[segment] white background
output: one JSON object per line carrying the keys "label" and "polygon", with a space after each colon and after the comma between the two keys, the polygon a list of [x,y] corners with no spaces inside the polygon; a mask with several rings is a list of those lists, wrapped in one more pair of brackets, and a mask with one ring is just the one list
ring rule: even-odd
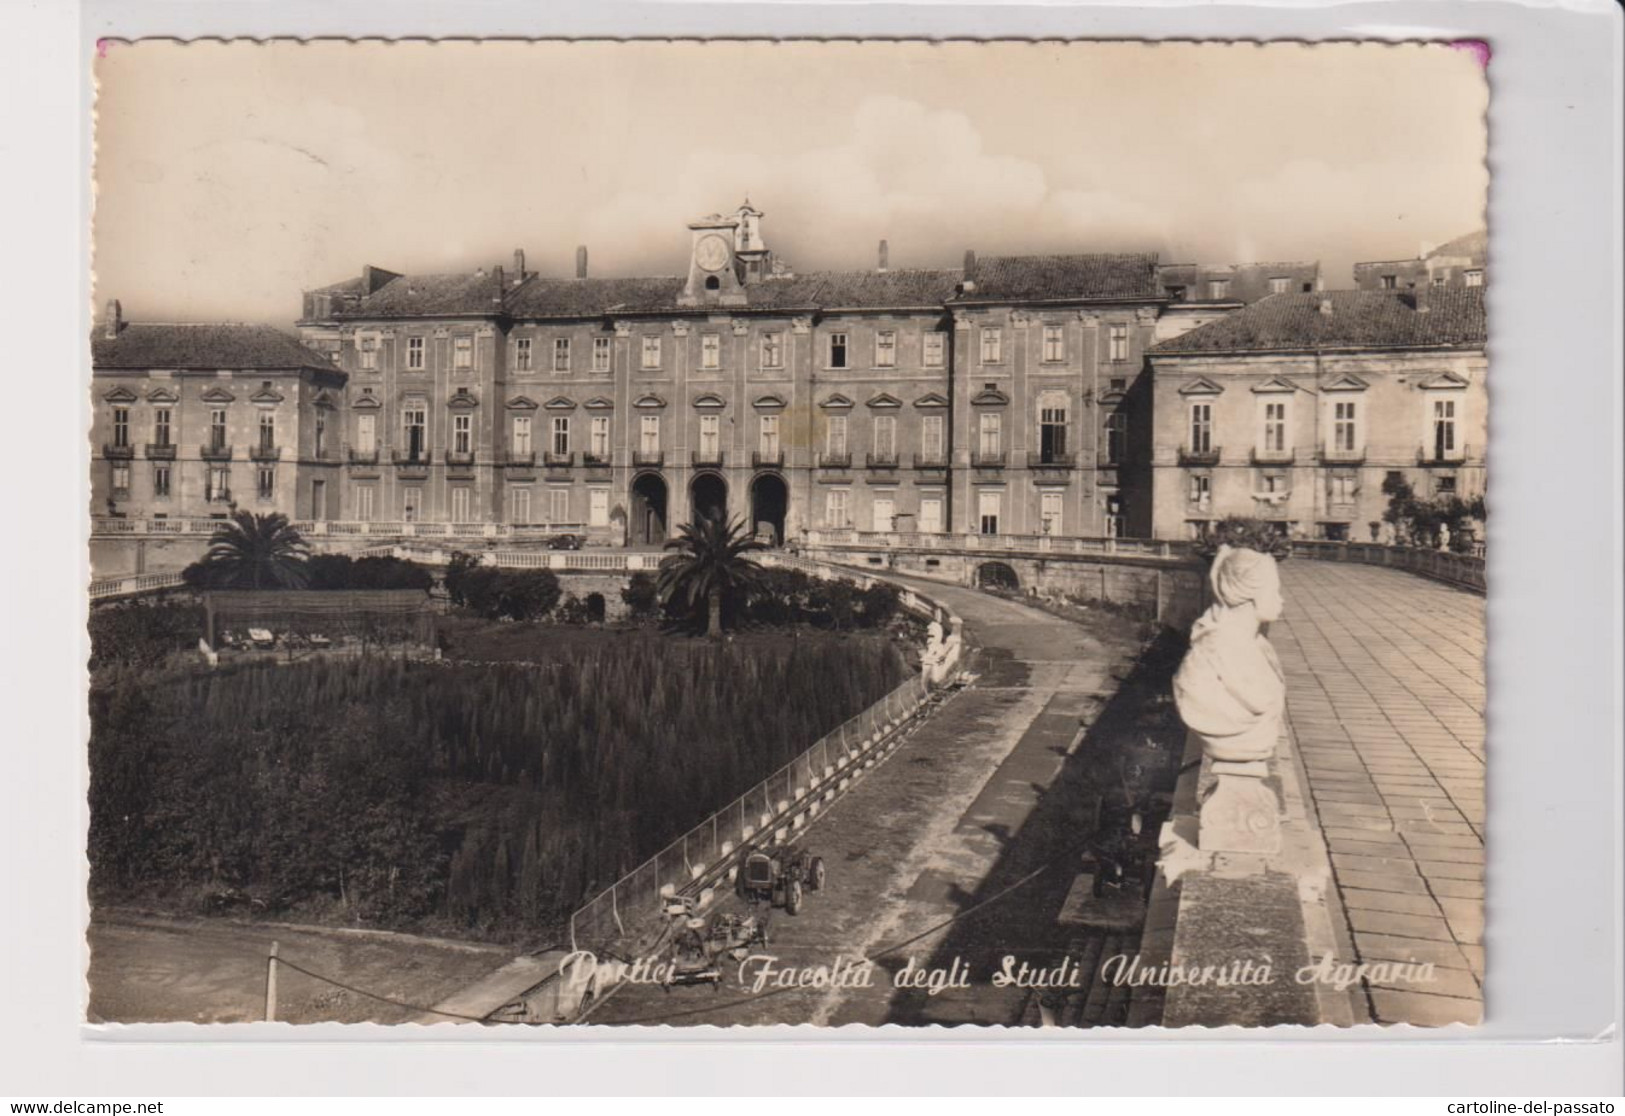
{"label": "white background", "polygon": [[[5,3],[0,180],[5,218],[5,478],[5,734],[0,746],[3,914],[0,1093],[21,1097],[629,1091],[884,1092],[1419,1093],[1470,1096],[1617,1094],[1621,1086],[1620,376],[1621,14],[1606,0],[1540,7],[1482,2],[1234,7],[742,5],[469,2],[453,5],[315,2],[93,3],[81,14],[70,2]],[[1075,1035],[958,1031],[722,1032],[704,1027],[664,1032],[246,1027],[137,1029],[83,1027],[85,558],[90,110],[89,62],[97,35],[701,36],[727,36],[1481,38],[1491,42],[1491,522],[1488,1024],[1480,1030],[1252,1033]]]}

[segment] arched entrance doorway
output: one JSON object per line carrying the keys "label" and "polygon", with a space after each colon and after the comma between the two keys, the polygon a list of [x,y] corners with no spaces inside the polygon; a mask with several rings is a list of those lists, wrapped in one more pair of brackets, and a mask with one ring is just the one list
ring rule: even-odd
{"label": "arched entrance doorway", "polygon": [[635,478],[631,487],[631,499],[632,509],[628,526],[630,543],[635,546],[663,546],[667,536],[667,487],[663,478],[654,473],[644,473]]}
{"label": "arched entrance doorway", "polygon": [[987,562],[976,568],[976,583],[980,588],[1012,592],[1020,592],[1019,580],[1013,568],[1004,562]]}
{"label": "arched entrance doorway", "polygon": [[692,522],[697,522],[702,518],[727,520],[727,485],[721,476],[707,471],[696,476],[691,483]]}
{"label": "arched entrance doorway", "polygon": [[787,508],[789,499],[787,487],[782,477],[774,473],[762,473],[753,480],[750,491],[751,517],[750,527],[759,538],[775,546],[783,544]]}
{"label": "arched entrance doorway", "polygon": [[606,620],[606,600],[603,594],[594,592],[588,595],[585,600],[587,618],[589,622],[602,623]]}

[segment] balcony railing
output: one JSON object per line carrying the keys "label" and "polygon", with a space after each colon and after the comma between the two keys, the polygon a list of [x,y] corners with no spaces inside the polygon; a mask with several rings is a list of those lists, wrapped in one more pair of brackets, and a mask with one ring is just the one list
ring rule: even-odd
{"label": "balcony railing", "polygon": [[1366,455],[1365,447],[1347,448],[1332,446],[1321,444],[1318,451],[1320,459],[1323,464],[1333,465],[1337,464],[1356,465],[1364,462]]}
{"label": "balcony railing", "polygon": [[250,448],[250,459],[259,462],[274,462],[280,460],[282,447],[273,445],[255,445]]}
{"label": "balcony railing", "polygon": [[432,451],[425,449],[415,451],[407,450],[398,450],[392,451],[392,460],[395,465],[410,468],[427,468],[432,461]]}
{"label": "balcony railing", "polygon": [[1427,446],[1417,449],[1417,465],[1458,465],[1464,463],[1468,458],[1471,447],[1466,442],[1445,450],[1436,446]]}
{"label": "balcony railing", "polygon": [[818,466],[827,469],[848,469],[851,465],[851,454],[847,452],[822,452],[818,454]]}
{"label": "balcony railing", "polygon": [[913,458],[913,464],[915,469],[945,469],[949,466],[946,456],[940,453],[914,453]]}
{"label": "balcony railing", "polygon": [[591,468],[609,468],[612,464],[612,459],[608,453],[600,453],[584,452],[582,458],[583,466]]}
{"label": "balcony railing", "polygon": [[660,450],[640,450],[633,451],[633,466],[659,468],[664,465],[664,452]]}
{"label": "balcony railing", "polygon": [[376,465],[379,460],[379,453],[376,447],[371,449],[364,450],[353,447],[348,447],[346,453],[347,461],[353,465]]}
{"label": "balcony railing", "polygon": [[1005,466],[1007,454],[1003,451],[989,452],[974,451],[971,456],[971,463],[974,468],[991,469],[1001,469]]}
{"label": "balcony railing", "polygon": [[534,467],[536,460],[536,453],[532,450],[516,450],[511,449],[501,452],[501,462],[510,467],[516,467],[527,468]]}
{"label": "balcony railing", "polygon": [[1267,449],[1255,447],[1250,452],[1250,462],[1255,465],[1283,465],[1293,463],[1295,456],[1294,448],[1276,449]]}
{"label": "balcony railing", "polygon": [[574,452],[556,452],[548,451],[543,454],[543,461],[546,466],[552,468],[568,468],[574,466],[575,456]]}
{"label": "balcony railing", "polygon": [[871,452],[866,454],[866,468],[877,470],[886,469],[896,469],[899,459],[897,453],[877,453]]}
{"label": "balcony railing", "polygon": [[145,447],[145,454],[148,459],[159,460],[174,460],[177,455],[177,448],[174,443],[147,443]]}
{"label": "balcony railing", "polygon": [[1070,469],[1076,466],[1076,454],[1052,451],[1047,454],[1041,451],[1027,453],[1027,461],[1029,469]]}
{"label": "balcony railing", "polygon": [[233,445],[224,443],[219,444],[213,443],[206,443],[200,447],[200,455],[204,460],[229,461],[233,455]]}
{"label": "balcony railing", "polygon": [[103,443],[103,457],[111,459],[131,459],[134,455],[134,446],[129,444],[120,445],[111,443]]}
{"label": "balcony railing", "polygon": [[476,453],[472,450],[461,451],[455,450],[448,450],[445,455],[446,465],[451,466],[467,467],[474,465],[476,458]]}
{"label": "balcony railing", "polygon": [[694,467],[720,467],[724,465],[725,455],[721,449],[696,449],[691,451],[691,462]]}
{"label": "balcony railing", "polygon": [[1182,466],[1206,466],[1217,465],[1220,459],[1221,448],[1217,446],[1200,449],[1193,449],[1187,446],[1181,446],[1178,452],[1178,463]]}
{"label": "balcony railing", "polygon": [[784,465],[784,453],[782,449],[770,451],[757,450],[752,453],[752,463],[754,468],[778,468]]}

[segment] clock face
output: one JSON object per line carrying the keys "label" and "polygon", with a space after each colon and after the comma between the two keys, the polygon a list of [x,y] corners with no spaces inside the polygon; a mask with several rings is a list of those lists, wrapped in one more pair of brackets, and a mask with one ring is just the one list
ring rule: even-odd
{"label": "clock face", "polygon": [[709,235],[699,241],[695,249],[695,260],[702,269],[715,272],[721,269],[727,264],[730,254],[727,244],[720,236]]}

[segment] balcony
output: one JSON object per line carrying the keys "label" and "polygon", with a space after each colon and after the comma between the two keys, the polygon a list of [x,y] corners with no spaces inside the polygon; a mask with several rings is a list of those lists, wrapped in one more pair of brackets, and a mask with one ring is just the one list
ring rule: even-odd
{"label": "balcony", "polygon": [[1419,448],[1417,452],[1417,465],[1422,466],[1445,465],[1450,466],[1463,464],[1467,460],[1471,448],[1466,442],[1451,448],[1443,448],[1436,446]]}
{"label": "balcony", "polygon": [[392,451],[392,460],[395,465],[405,469],[414,469],[423,470],[428,468],[432,459],[432,451],[424,449],[414,450],[398,450]]}
{"label": "balcony", "polygon": [[1254,465],[1291,465],[1295,458],[1295,450],[1291,448],[1279,449],[1265,449],[1254,447],[1250,452],[1250,462]]}
{"label": "balcony", "polygon": [[501,452],[501,463],[508,467],[527,468],[533,468],[536,462],[536,453],[532,450],[510,450]]}
{"label": "balcony", "polygon": [[1178,465],[1183,466],[1213,466],[1218,464],[1220,459],[1221,447],[1215,446],[1199,449],[1193,449],[1187,446],[1181,446],[1178,452]]}
{"label": "balcony", "polygon": [[754,451],[752,455],[752,464],[754,468],[782,468],[784,464],[784,453],[782,449],[770,451]]}
{"label": "balcony", "polygon": [[1356,448],[1345,448],[1333,447],[1322,444],[1318,451],[1321,463],[1325,465],[1359,465],[1365,461],[1366,453],[1364,446]]}
{"label": "balcony", "polygon": [[377,465],[379,460],[379,453],[376,447],[369,449],[358,449],[354,447],[347,447],[346,456],[349,464],[373,466]]}
{"label": "balcony", "polygon": [[819,452],[817,459],[818,467],[825,469],[837,469],[842,470],[851,468],[851,454],[847,452]]}
{"label": "balcony", "polygon": [[109,459],[132,459],[134,455],[134,445],[124,444],[103,443],[103,457]]}
{"label": "balcony", "polygon": [[233,453],[232,445],[224,443],[208,443],[200,446],[200,455],[204,460],[217,461],[228,461],[232,459]]}
{"label": "balcony", "polygon": [[608,468],[613,464],[609,453],[599,453],[585,452],[582,457],[583,466],[591,468]]}
{"label": "balcony", "polygon": [[691,452],[691,464],[695,467],[723,467],[725,455],[721,449],[696,449]]}
{"label": "balcony", "polygon": [[174,443],[147,443],[145,447],[145,456],[152,460],[174,460],[177,455],[177,448]]}
{"label": "balcony", "polygon": [[940,453],[914,453],[913,458],[913,467],[918,470],[944,470],[948,468],[948,461],[945,455]]}
{"label": "balcony", "polygon": [[575,462],[575,454],[571,452],[554,452],[550,451],[543,454],[543,464],[549,468],[571,468]]}
{"label": "balcony", "polygon": [[259,462],[274,462],[281,459],[281,447],[273,445],[256,445],[250,448],[250,459]]}
{"label": "balcony", "polygon": [[659,450],[635,450],[632,455],[634,467],[661,468],[664,463],[664,452]]}
{"label": "balcony", "polygon": [[1028,469],[1069,470],[1075,468],[1077,459],[1076,454],[1052,451],[1047,453],[1043,452],[1028,452],[1027,457]]}
{"label": "balcony", "polygon": [[897,453],[877,453],[871,452],[866,454],[866,468],[873,470],[891,470],[897,467],[899,459]]}
{"label": "balcony", "polygon": [[1006,463],[1007,455],[1004,451],[973,451],[971,458],[971,463],[974,468],[983,469],[1003,469]]}
{"label": "balcony", "polygon": [[445,461],[448,466],[466,468],[474,465],[476,458],[475,450],[447,450],[445,457]]}

